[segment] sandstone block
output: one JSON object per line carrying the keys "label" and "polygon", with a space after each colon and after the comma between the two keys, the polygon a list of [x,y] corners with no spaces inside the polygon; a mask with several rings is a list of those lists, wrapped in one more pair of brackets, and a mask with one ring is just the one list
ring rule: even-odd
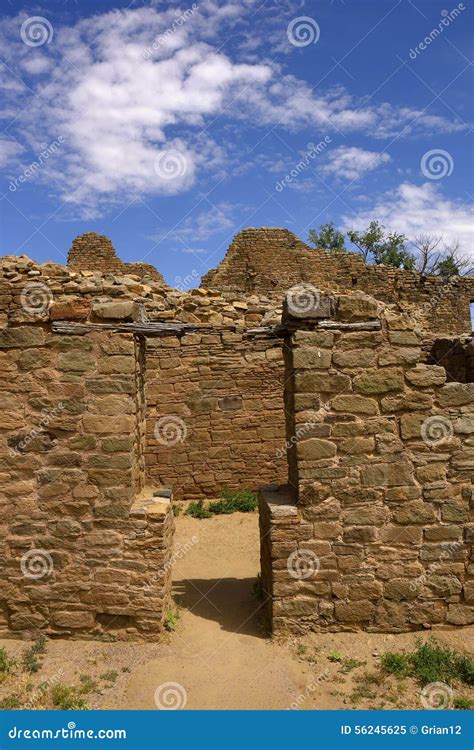
{"label": "sandstone block", "polygon": [[344,368],[357,368],[374,367],[376,363],[375,355],[372,349],[369,348],[365,349],[359,349],[336,351],[333,356],[333,361],[336,366]]}
{"label": "sandstone block", "polygon": [[337,411],[359,414],[363,414],[372,416],[377,414],[378,409],[376,400],[358,395],[354,394],[341,394],[332,399],[331,404],[332,408]]}
{"label": "sandstone block", "polygon": [[377,301],[371,297],[356,294],[349,296],[341,296],[338,298],[337,313],[337,317],[342,320],[352,321],[357,320],[367,320],[377,318]]}
{"label": "sandstone block", "polygon": [[446,380],[446,372],[444,368],[436,365],[417,364],[416,367],[406,371],[405,376],[409,382],[418,387],[430,387],[443,384]]}
{"label": "sandstone block", "polygon": [[327,369],[330,367],[332,354],[331,350],[325,350],[318,347],[301,347],[303,348],[298,348],[293,351],[293,367],[296,369]]}
{"label": "sandstone block", "polygon": [[361,601],[346,602],[335,602],[335,615],[337,620],[344,622],[362,622],[369,621],[373,618],[375,611],[375,607],[373,603],[368,600],[359,600]]}
{"label": "sandstone block", "polygon": [[404,386],[403,370],[395,368],[388,368],[381,370],[376,370],[358,375],[354,380],[353,385],[354,391],[363,395],[380,394],[389,392],[402,390]]}
{"label": "sandstone block", "polygon": [[336,448],[335,444],[327,440],[316,438],[312,438],[305,440],[300,440],[297,444],[297,451],[298,459],[308,461],[334,457],[336,454]]}

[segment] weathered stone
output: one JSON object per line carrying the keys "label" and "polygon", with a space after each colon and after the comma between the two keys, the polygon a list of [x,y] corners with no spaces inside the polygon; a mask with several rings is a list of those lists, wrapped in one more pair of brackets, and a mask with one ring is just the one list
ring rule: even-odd
{"label": "weathered stone", "polygon": [[377,414],[377,403],[374,399],[366,398],[362,396],[353,394],[342,394],[333,398],[331,402],[332,408],[337,411],[354,413],[357,414],[364,414],[372,416]]}
{"label": "weathered stone", "polygon": [[0,348],[6,349],[11,348],[23,348],[39,346],[43,346],[45,342],[45,332],[42,328],[33,326],[19,326],[21,327],[11,328],[0,330]]}
{"label": "weathered stone", "polygon": [[120,301],[118,302],[98,303],[94,303],[92,307],[93,314],[98,318],[104,320],[139,320],[139,306],[134,301]]}
{"label": "weathered stone", "polygon": [[336,452],[336,447],[334,443],[323,439],[315,438],[309,438],[311,439],[297,441],[297,454],[299,459],[305,461],[318,460],[335,456]]}
{"label": "weathered stone", "polygon": [[424,524],[431,523],[437,519],[432,506],[422,501],[412,501],[405,504],[393,513],[393,518],[397,523],[404,524]]}
{"label": "weathered stone", "polygon": [[368,600],[359,600],[361,601],[343,602],[335,602],[335,613],[336,619],[342,622],[362,622],[369,621],[373,618],[375,610],[374,604]]}
{"label": "weathered stone", "polygon": [[303,369],[325,369],[330,368],[332,352],[329,350],[320,349],[319,347],[306,347],[302,348],[296,348],[293,353],[293,364],[294,368]]}
{"label": "weathered stone", "polygon": [[406,379],[412,384],[418,387],[429,387],[441,385],[446,381],[446,372],[444,368],[439,366],[433,365],[417,364],[414,368],[407,370],[405,374]]}
{"label": "weathered stone", "polygon": [[361,484],[368,487],[375,486],[406,486],[414,483],[413,472],[413,468],[410,463],[398,462],[396,463],[384,463],[374,464],[366,466],[361,469]]}
{"label": "weathered stone", "polygon": [[379,366],[398,365],[396,364],[407,365],[412,364],[418,361],[421,355],[421,349],[415,347],[409,348],[394,347],[385,350],[379,354],[378,361]]}
{"label": "weathered stone", "polygon": [[91,307],[90,301],[82,297],[70,297],[62,301],[61,300],[53,302],[49,312],[51,320],[64,320],[79,321],[86,320],[89,315]]}
{"label": "weathered stone", "polygon": [[61,352],[58,357],[57,364],[57,368],[64,371],[89,372],[96,368],[96,359],[89,353],[82,350],[70,350],[65,352]]}
{"label": "weathered stone", "polygon": [[375,354],[372,349],[369,348],[365,349],[359,349],[336,351],[333,356],[333,362],[335,366],[346,368],[362,368],[375,366],[376,362]]}
{"label": "weathered stone", "polygon": [[372,297],[356,294],[349,296],[342,296],[338,297],[337,316],[339,319],[352,321],[361,319],[366,320],[372,319],[377,317],[377,303]]}
{"label": "weathered stone", "polygon": [[438,390],[437,401],[442,408],[446,407],[459,406],[474,402],[474,383],[448,383]]}
{"label": "weathered stone", "polygon": [[376,394],[380,394],[392,391],[398,391],[404,389],[403,370],[394,368],[388,368],[383,370],[376,370],[361,374],[355,377],[353,383],[353,387],[355,392],[367,395]]}

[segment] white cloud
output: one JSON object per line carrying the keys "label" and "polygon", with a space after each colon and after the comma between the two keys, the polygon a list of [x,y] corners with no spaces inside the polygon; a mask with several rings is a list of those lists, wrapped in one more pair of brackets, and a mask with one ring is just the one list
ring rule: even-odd
{"label": "white cloud", "polygon": [[442,194],[440,186],[429,183],[420,185],[404,182],[396,190],[382,196],[372,209],[360,213],[355,221],[352,217],[344,217],[343,222],[346,228],[362,229],[368,226],[370,220],[378,220],[390,231],[396,231],[405,235],[411,240],[419,234],[438,235],[442,234],[445,243],[449,244],[458,238],[465,253],[474,257],[474,219],[472,202],[463,203],[445,198]]}
{"label": "white cloud", "polygon": [[22,146],[15,141],[6,138],[0,137],[0,169],[6,167],[17,155],[23,151]]}
{"label": "white cloud", "polygon": [[390,156],[386,153],[376,152],[354,147],[342,146],[329,153],[328,163],[323,166],[320,171],[327,174],[332,174],[338,178],[344,178],[350,180],[357,180],[366,173],[374,170],[383,164],[390,161]]}
{"label": "white cloud", "polygon": [[[265,128],[276,126],[290,130],[310,128],[318,134],[332,133],[334,128],[383,137],[406,129],[406,134],[430,128],[447,133],[465,127],[443,118],[388,105],[370,106],[349,96],[343,88],[314,92],[308,84],[256,55],[251,64],[234,61],[219,46],[240,23],[248,30],[247,10],[255,4],[250,0],[239,3],[202,0],[196,9],[183,23],[177,24],[178,10],[160,10],[156,4],[99,14],[69,26],[54,26],[54,41],[39,48],[28,47],[20,40],[19,29],[27,14],[5,19],[0,38],[0,49],[18,69],[3,83],[6,103],[2,116],[7,125],[16,116],[25,144],[36,154],[41,145],[62,136],[64,140],[60,163],[51,161],[37,177],[56,190],[64,202],[97,214],[108,205],[128,203],[135,195],[174,194],[191,188],[200,172],[213,173],[222,167],[230,148],[220,128],[212,128],[212,138],[203,131],[217,120]],[[158,151],[181,152],[180,164],[173,179],[155,166]],[[22,85],[20,80],[29,74],[28,85]],[[211,45],[217,40],[217,50]]]}
{"label": "white cloud", "polygon": [[223,201],[211,206],[204,200],[204,208],[199,208],[170,230],[162,230],[148,237],[157,242],[165,241],[177,245],[176,249],[182,252],[203,252],[202,247],[195,250],[192,246],[192,242],[202,242],[207,240],[211,237],[225,232],[231,238],[235,232],[237,224],[237,214],[242,209],[241,205]]}

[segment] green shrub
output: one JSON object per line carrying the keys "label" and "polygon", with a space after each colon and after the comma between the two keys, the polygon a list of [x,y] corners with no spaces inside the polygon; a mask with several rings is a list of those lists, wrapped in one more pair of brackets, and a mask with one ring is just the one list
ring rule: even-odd
{"label": "green shrub", "polygon": [[39,657],[46,653],[47,638],[43,635],[41,635],[30,648],[25,651],[22,661],[22,665],[27,672],[34,673],[38,672],[42,665],[41,659]]}
{"label": "green shrub", "polygon": [[0,701],[0,709],[4,710],[13,709],[19,708],[21,704],[17,696],[13,695],[10,695]]}
{"label": "green shrub", "polygon": [[448,684],[459,681],[470,685],[474,684],[474,659],[458,652],[446,646],[441,646],[433,638],[426,642],[417,641],[417,647],[413,652],[406,654],[388,652],[382,656],[381,663],[382,668],[385,672],[396,674],[401,677],[411,676],[415,678],[423,685],[435,682],[444,682]]}
{"label": "green shrub", "polygon": [[179,621],[179,611],[171,609],[167,611],[164,625],[166,630],[170,632],[174,631]]}
{"label": "green shrub", "polygon": [[454,698],[453,707],[458,710],[471,710],[474,706],[474,701],[468,698],[461,696]]}
{"label": "green shrub", "polygon": [[195,518],[201,519],[208,518],[212,517],[213,513],[209,512],[204,506],[202,500],[191,502],[185,512],[185,515],[189,515]]}
{"label": "green shrub", "polygon": [[257,509],[258,501],[256,494],[249,490],[245,490],[238,492],[233,492],[225,488],[222,492],[222,499],[218,501],[209,504],[209,510],[215,514],[228,514],[236,512],[253,512]]}
{"label": "green shrub", "polygon": [[81,691],[74,687],[67,686],[59,683],[52,687],[51,696],[53,705],[60,710],[90,710],[90,708],[84,699],[81,695]]}
{"label": "green shrub", "polygon": [[0,673],[10,673],[16,665],[16,661],[14,659],[10,659],[6,651],[3,647],[0,647]]}

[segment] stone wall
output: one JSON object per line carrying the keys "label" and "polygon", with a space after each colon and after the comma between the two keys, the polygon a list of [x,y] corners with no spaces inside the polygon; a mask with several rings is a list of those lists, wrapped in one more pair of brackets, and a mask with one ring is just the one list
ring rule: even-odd
{"label": "stone wall", "polygon": [[164,285],[164,280],[160,272],[153,265],[141,262],[125,263],[120,260],[110,240],[106,237],[93,232],[87,232],[75,238],[69,251],[67,263],[72,269],[83,270],[96,270],[109,273],[134,274],[140,277],[160,282]]}
{"label": "stone wall", "polygon": [[408,315],[397,315],[371,298],[342,296],[317,300],[312,310],[293,316],[290,304],[287,314],[288,342],[286,361],[287,440],[289,448],[289,485],[283,488],[269,487],[261,493],[262,575],[275,631],[342,630],[400,631],[445,625],[463,625],[474,622],[474,563],[472,553],[474,510],[471,475],[474,468],[474,382],[448,382],[445,368],[429,363],[430,351],[425,351]]}
{"label": "stone wall", "polygon": [[53,334],[49,322],[8,327],[0,331],[1,388],[0,421],[0,566],[0,633],[29,635],[42,631],[49,635],[102,637],[153,637],[160,631],[169,605],[173,518],[169,501],[155,496],[152,488],[145,488],[143,447],[144,425],[143,363],[145,343],[128,334],[113,334],[105,330],[79,335]]}
{"label": "stone wall", "polygon": [[219,496],[224,487],[238,490],[248,488],[255,490],[263,483],[276,479],[284,482],[286,472],[285,427],[283,405],[283,377],[284,371],[281,339],[274,337],[256,339],[246,336],[243,332],[217,331],[213,333],[191,333],[183,336],[149,339],[147,355],[147,472],[152,482],[173,486],[175,499]]}
{"label": "stone wall", "polygon": [[416,272],[400,270],[390,267],[365,264],[361,256],[354,253],[333,253],[311,248],[286,229],[261,228],[257,229],[245,229],[236,235],[225,257],[216,270],[211,271],[202,278],[202,285],[229,292],[252,294],[277,294],[281,297],[292,286],[305,281],[325,290],[343,292],[360,290],[385,302],[413,307],[421,327],[433,333],[448,332],[452,334],[471,333],[470,300],[474,301],[474,277],[453,277],[447,282],[437,276],[423,276]]}

